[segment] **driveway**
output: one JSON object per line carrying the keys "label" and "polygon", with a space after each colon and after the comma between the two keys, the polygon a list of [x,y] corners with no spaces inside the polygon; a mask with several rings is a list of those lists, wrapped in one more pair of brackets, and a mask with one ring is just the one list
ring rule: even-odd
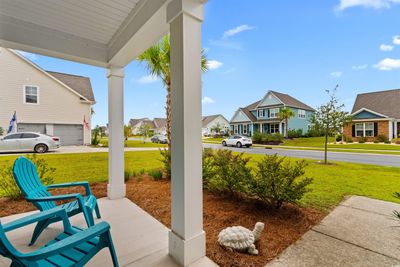
{"label": "driveway", "polygon": [[400,205],[394,203],[357,196],[353,196],[342,203],[319,224],[315,226],[309,231],[299,240],[284,251],[274,260],[267,265],[267,267],[336,266],[344,267],[363,266],[400,266],[400,227],[400,223],[391,216],[393,210],[400,210]]}
{"label": "driveway", "polygon": [[[349,162],[354,163],[371,164],[376,165],[387,166],[400,167],[400,155],[369,154],[365,153],[334,152],[328,152],[328,160],[332,161]],[[248,148],[242,148],[230,147],[226,149],[230,149],[237,152],[245,152],[251,154],[260,154],[271,155],[276,154],[282,156],[313,159],[320,160],[324,160],[324,151],[311,151],[301,150],[281,149],[277,148],[267,149],[258,147]],[[204,143],[202,147],[207,147],[215,149],[219,149],[226,148],[219,144],[209,144]]]}

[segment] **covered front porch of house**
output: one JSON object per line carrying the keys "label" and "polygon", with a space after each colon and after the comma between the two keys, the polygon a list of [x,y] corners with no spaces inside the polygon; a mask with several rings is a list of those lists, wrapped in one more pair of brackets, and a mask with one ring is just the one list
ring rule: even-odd
{"label": "covered front porch of house", "polygon": [[[205,0],[123,0],[101,1],[63,1],[51,2],[43,0],[34,1],[0,1],[0,46],[105,68],[108,81],[109,162],[108,185],[107,191],[108,199],[101,202],[100,207],[110,205],[110,214],[103,217],[110,223],[117,249],[122,263],[131,264],[133,258],[152,257],[149,249],[151,242],[156,241],[153,245],[161,251],[167,252],[178,264],[186,266],[205,257],[205,233],[203,229],[202,171],[201,110],[201,29]],[[147,216],[145,212],[135,212],[135,208],[124,208],[126,189],[124,177],[124,67],[166,34],[170,34],[171,104],[171,157],[172,165],[171,230],[153,224],[158,229],[153,233],[146,221]],[[130,246],[138,247],[125,254],[121,253]],[[158,233],[157,238],[151,235]],[[121,216],[129,216],[120,220]]]}
{"label": "covered front porch of house", "polygon": [[250,136],[257,132],[259,133],[266,134],[272,134],[279,133],[284,134],[285,132],[285,123],[278,120],[274,121],[266,122],[260,122],[246,123],[248,122],[240,123],[235,123],[231,124],[231,131],[235,134]]}

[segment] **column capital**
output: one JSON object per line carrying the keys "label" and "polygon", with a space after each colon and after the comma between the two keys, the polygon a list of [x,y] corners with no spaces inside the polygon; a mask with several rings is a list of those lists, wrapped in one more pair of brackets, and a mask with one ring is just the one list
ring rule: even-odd
{"label": "column capital", "polygon": [[167,9],[167,22],[170,23],[177,17],[182,14],[185,14],[201,22],[203,21],[204,13],[203,5],[208,1],[206,0],[174,0],[168,4]]}
{"label": "column capital", "polygon": [[113,66],[109,66],[108,68],[107,66],[107,78],[111,78],[109,77],[114,76],[122,78],[124,77],[124,68],[122,67]]}

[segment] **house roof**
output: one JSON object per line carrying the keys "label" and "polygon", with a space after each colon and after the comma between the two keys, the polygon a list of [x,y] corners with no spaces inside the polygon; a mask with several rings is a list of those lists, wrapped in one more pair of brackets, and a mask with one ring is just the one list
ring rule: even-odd
{"label": "house roof", "polygon": [[95,100],[90,80],[90,78],[82,76],[76,75],[57,72],[51,71],[46,71],[46,72],[66,85],[84,97],[88,100],[94,102]]}
{"label": "house roof", "polygon": [[257,118],[251,113],[249,109],[245,108],[240,108],[241,111],[244,112],[247,117],[253,122],[257,121]]}
{"label": "house roof", "polygon": [[389,90],[359,94],[358,94],[353,107],[352,113],[354,113],[361,109],[366,109],[382,114],[391,118],[396,118],[396,119],[400,118],[400,89]]}
{"label": "house roof", "polygon": [[139,119],[130,119],[129,123],[132,127],[139,123],[140,122],[144,120],[150,120],[147,118],[141,118]]}
{"label": "house roof", "polygon": [[205,127],[211,122],[215,119],[220,116],[223,116],[219,114],[217,114],[215,115],[203,116],[202,121],[202,126]]}
{"label": "house roof", "polygon": [[301,109],[315,111],[313,108],[298,100],[287,94],[280,93],[275,91],[269,91],[272,93],[284,104],[287,106],[292,107],[299,108]]}
{"label": "house roof", "polygon": [[166,118],[154,118],[154,121],[153,119],[155,126],[155,128],[162,128],[166,127]]}

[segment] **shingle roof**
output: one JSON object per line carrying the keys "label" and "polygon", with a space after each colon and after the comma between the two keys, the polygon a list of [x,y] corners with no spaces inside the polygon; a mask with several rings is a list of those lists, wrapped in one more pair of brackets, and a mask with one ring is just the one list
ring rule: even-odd
{"label": "shingle roof", "polygon": [[292,107],[299,108],[301,109],[315,111],[313,108],[298,100],[294,98],[289,95],[281,93],[274,91],[269,91],[272,93],[282,102],[287,106]]}
{"label": "shingle roof", "polygon": [[129,123],[131,127],[132,125],[132,127],[134,126],[140,122],[146,120],[150,120],[147,118],[141,118],[139,119],[130,119]]}
{"label": "shingle roof", "polygon": [[51,71],[45,71],[49,74],[69,87],[90,101],[95,101],[95,99],[92,88],[90,80],[90,78],[76,75],[62,73]]}
{"label": "shingle roof", "polygon": [[166,118],[154,118],[155,129],[156,128],[162,128],[166,127]]}
{"label": "shingle roof", "polygon": [[241,111],[245,113],[248,118],[253,122],[257,121],[257,118],[252,114],[248,108],[240,108]]}
{"label": "shingle roof", "polygon": [[394,89],[392,90],[381,91],[368,93],[358,94],[352,110],[352,114],[353,113],[363,108],[365,108],[387,116],[393,118],[400,119],[400,89]]}
{"label": "shingle roof", "polygon": [[215,114],[217,115],[203,116],[202,121],[202,126],[205,127],[211,122],[219,116],[223,116],[219,114]]}

